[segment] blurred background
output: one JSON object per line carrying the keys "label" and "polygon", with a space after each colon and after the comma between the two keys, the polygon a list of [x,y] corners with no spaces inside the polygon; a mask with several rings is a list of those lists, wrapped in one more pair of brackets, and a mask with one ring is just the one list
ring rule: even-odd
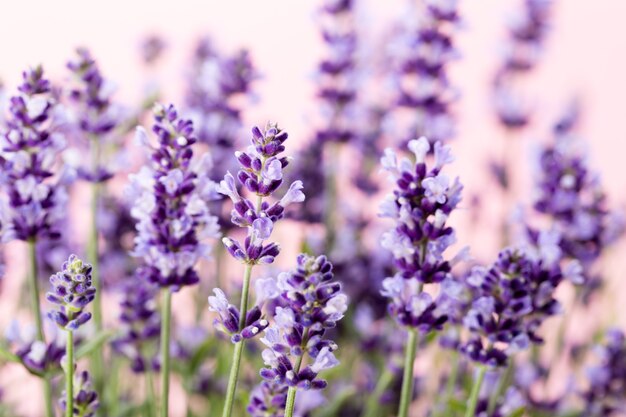
{"label": "blurred background", "polygon": [[[247,141],[249,127],[273,119],[290,133],[290,153],[312,140],[320,105],[316,97],[316,69],[325,49],[319,30],[318,4],[314,1],[273,0],[267,1],[181,1],[173,2],[125,1],[91,2],[68,0],[60,2],[22,1],[5,5],[0,30],[0,79],[8,91],[14,91],[25,66],[43,63],[52,81],[67,79],[66,62],[77,46],[88,46],[105,76],[115,84],[115,99],[133,108],[157,85],[163,102],[182,102],[196,40],[207,35],[220,50],[248,49],[259,76],[252,89],[251,99],[242,104],[241,144]],[[458,134],[450,143],[457,162],[449,169],[461,178],[466,188],[464,205],[454,221],[458,228],[459,246],[470,245],[475,258],[488,261],[497,254],[500,242],[498,233],[503,214],[500,193],[488,169],[489,162],[503,153],[506,146],[514,148],[516,203],[531,205],[532,154],[539,144],[551,138],[551,126],[574,97],[582,104],[580,132],[586,139],[591,166],[600,174],[612,208],[622,208],[626,200],[624,99],[626,95],[626,25],[626,3],[613,0],[555,0],[541,59],[523,85],[534,115],[531,125],[511,139],[499,126],[493,111],[491,84],[502,57],[507,28],[520,4],[517,0],[464,0],[459,3],[461,20],[455,40],[460,57],[449,66],[450,79],[460,95],[454,106]],[[357,30],[359,37],[358,60],[366,67],[378,67],[390,28],[407,18],[404,1],[356,1]],[[626,327],[626,314],[621,306],[626,305],[626,258],[621,255],[626,248],[621,242],[612,248],[602,265],[610,290],[593,319]],[[13,317],[13,296],[18,284],[6,278],[0,296],[0,329],[5,329]],[[155,65],[145,64],[141,52],[145,39],[154,34],[164,41],[164,49]],[[25,269],[19,261],[23,248],[15,244],[5,250],[9,257],[6,277],[19,276]],[[385,96],[365,83],[361,94],[373,103]],[[300,225],[289,221],[280,230],[279,239],[288,240],[292,230],[302,230]],[[0,370],[0,381],[21,382],[25,376]],[[579,317],[581,339],[585,337],[586,317]],[[373,213],[385,188],[366,209]],[[283,244],[291,253],[297,252],[297,241]],[[79,202],[74,212],[79,220],[83,207]],[[387,144],[397,146],[401,143],[387,138]],[[339,202],[350,199],[350,194],[342,194]],[[29,413],[29,404],[20,405],[24,412]],[[291,257],[283,257],[289,265]]]}

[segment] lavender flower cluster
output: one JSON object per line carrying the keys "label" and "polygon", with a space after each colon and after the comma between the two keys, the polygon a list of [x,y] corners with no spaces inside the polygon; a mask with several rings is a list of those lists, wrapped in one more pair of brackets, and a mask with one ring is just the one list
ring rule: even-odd
{"label": "lavender flower cluster", "polygon": [[471,292],[472,302],[463,319],[463,324],[470,332],[470,338],[460,349],[473,361],[494,366],[506,366],[508,358],[512,355],[528,348],[531,343],[542,343],[543,339],[537,332],[542,323],[548,318],[562,312],[561,304],[555,297],[555,291],[561,282],[566,279],[578,284],[582,281],[580,264],[571,262],[562,268],[560,249],[555,241],[554,234],[544,232],[539,239],[540,247],[507,248],[501,251],[496,262],[488,268],[478,266],[473,268],[466,278],[466,283]]}
{"label": "lavender flower cluster", "polygon": [[421,290],[424,284],[440,283],[449,278],[452,266],[465,256],[465,250],[452,259],[445,259],[444,253],[455,241],[454,230],[447,224],[448,218],[461,200],[462,187],[457,178],[452,182],[442,171],[443,167],[452,161],[450,148],[438,142],[434,144],[434,164],[429,168],[425,160],[431,149],[429,141],[424,137],[409,142],[408,147],[414,155],[414,163],[407,158],[399,160],[393,150],[387,149],[380,162],[395,183],[396,188],[393,194],[388,196],[381,207],[381,216],[394,219],[395,227],[383,235],[382,246],[393,254],[394,263],[398,270],[397,274],[382,281],[383,294],[390,299],[389,311],[401,325],[420,329],[424,333],[441,328],[447,320],[447,313],[430,294]]}
{"label": "lavender flower cluster", "polygon": [[157,146],[151,145],[144,129],[138,128],[137,135],[140,142],[150,150],[150,166],[144,166],[138,173],[130,176],[132,187],[129,191],[129,198],[136,200],[130,214],[138,221],[134,255],[143,259],[146,265],[146,275],[149,281],[161,287],[179,288],[197,283],[199,279],[194,267],[200,259],[209,255],[210,247],[205,241],[219,236],[217,218],[210,213],[206,203],[217,198],[216,186],[205,174],[211,160],[207,153],[200,161],[194,161],[192,146],[196,141],[191,121],[179,117],[173,105],[166,107],[157,104],[154,109],[155,124],[152,131],[159,137]]}
{"label": "lavender flower cluster", "polygon": [[[426,0],[409,8],[387,54],[378,60],[374,26],[358,26],[366,4],[351,0],[324,0],[316,13],[325,50],[315,73],[321,116],[311,128],[313,142],[298,149],[300,158],[287,157],[287,147],[299,147],[276,122],[252,128],[248,143],[239,147],[239,132],[258,72],[247,49],[226,55],[205,37],[198,44],[187,72],[183,108],[154,104],[156,93],[128,112],[114,102],[112,84],[85,47],[67,65],[72,79],[54,88],[39,66],[25,72],[17,93],[6,100],[0,84],[0,109],[6,103],[6,116],[0,113],[0,230],[4,242],[15,239],[28,243],[28,263],[13,255],[26,245],[18,242],[2,249],[10,275],[20,275],[16,263],[28,266],[28,288],[0,283],[0,297],[7,289],[29,294],[35,326],[11,325],[0,345],[0,368],[15,362],[40,381],[45,417],[113,415],[164,417],[177,413],[168,403],[175,389],[184,391],[187,416],[212,414],[275,417],[415,415],[512,417],[524,415],[617,416],[626,412],[626,340],[622,330],[610,330],[598,347],[581,337],[606,328],[578,316],[594,316],[585,296],[615,270],[601,272],[602,258],[625,230],[623,216],[610,210],[608,197],[576,134],[579,111],[575,105],[553,126],[553,140],[541,148],[537,159],[532,214],[506,229],[506,243],[493,249],[484,243],[470,264],[469,249],[456,249],[468,230],[489,241],[488,232],[463,226],[462,183],[448,174],[454,159],[448,142],[457,134],[453,105],[459,97],[449,69],[459,56],[456,36],[462,22],[458,0]],[[510,133],[530,125],[532,113],[518,89],[538,63],[552,16],[551,0],[522,0],[523,8],[509,28],[508,46],[492,86],[499,124]],[[66,187],[80,203],[85,184],[73,183],[77,167],[78,177],[92,184],[91,224],[84,259],[67,253],[83,253],[81,213],[68,210]],[[144,124],[148,107],[154,120],[150,133],[137,126],[135,139],[146,153],[137,170],[123,142],[133,126]],[[504,165],[495,165],[508,205],[518,198],[515,175],[506,155]],[[143,44],[145,69],[158,78],[157,62],[165,43],[155,34]],[[390,180],[389,193],[380,206],[380,223],[369,206],[383,186],[375,174],[379,161]],[[45,299],[55,307],[47,313],[49,328],[41,321],[40,278],[51,275]],[[557,358],[572,376],[567,384],[554,384]],[[292,270],[282,270],[280,253],[300,253]],[[583,386],[578,379],[592,352],[597,354]],[[558,331],[545,333],[546,321],[563,313]],[[1,391],[0,416],[15,414]],[[89,147],[91,164],[71,161]],[[126,173],[126,207],[117,196]],[[304,203],[289,221],[284,221],[295,203]],[[218,237],[225,250],[212,250]],[[242,282],[234,281],[234,272],[243,272]],[[240,294],[239,304],[232,303],[232,292]],[[208,331],[211,319],[218,334]]]}
{"label": "lavender flower cluster", "polygon": [[52,290],[46,293],[46,299],[50,302],[59,306],[57,310],[50,311],[48,315],[50,319],[56,323],[60,328],[72,331],[77,329],[91,319],[91,313],[84,311],[84,308],[93,301],[96,295],[96,289],[92,286],[91,275],[92,266],[88,263],[84,263],[75,255],[70,255],[67,261],[63,263],[62,270],[50,277],[50,282],[52,285]]}
{"label": "lavender flower cluster", "polygon": [[460,19],[456,0],[450,1],[429,0],[416,10],[411,7],[408,11],[410,23],[401,29],[399,35],[392,44],[391,57],[396,67],[395,82],[398,91],[397,106],[410,114],[411,125],[408,131],[410,138],[424,136],[430,140],[431,144],[448,141],[455,136],[454,122],[451,107],[457,96],[456,92],[449,79],[448,72],[449,64],[459,56],[454,44],[454,30]]}
{"label": "lavender flower cluster", "polygon": [[65,147],[65,141],[54,129],[52,118],[53,110],[57,102],[50,83],[44,76],[43,67],[36,67],[24,72],[22,84],[18,88],[19,94],[11,97],[9,107],[10,115],[6,123],[6,129],[1,139],[0,163],[2,167],[1,181],[8,201],[2,203],[0,215],[4,240],[18,239],[25,241],[40,239],[54,239],[59,237],[61,233],[57,224],[64,215],[67,194],[61,185],[64,177],[55,171],[57,155]]}
{"label": "lavender flower cluster", "polygon": [[229,171],[220,183],[217,191],[229,197],[234,205],[231,215],[232,223],[243,228],[247,228],[248,233],[243,244],[229,237],[222,238],[224,244],[233,258],[246,264],[271,264],[280,251],[279,245],[272,243],[264,244],[270,238],[275,222],[284,217],[285,208],[291,204],[304,201],[303,185],[301,180],[294,181],[281,199],[271,204],[263,199],[274,194],[283,183],[283,169],[289,164],[289,158],[279,155],[285,150],[284,143],[288,136],[286,132],[280,129],[275,124],[269,123],[263,131],[256,126],[252,131],[251,146],[244,152],[235,152],[240,167],[236,178],[248,192],[257,196],[255,203],[240,194],[234,177]]}

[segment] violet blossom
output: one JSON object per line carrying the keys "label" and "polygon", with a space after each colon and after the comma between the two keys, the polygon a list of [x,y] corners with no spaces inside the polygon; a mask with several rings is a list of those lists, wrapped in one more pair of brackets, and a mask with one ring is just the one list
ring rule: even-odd
{"label": "violet blossom", "polygon": [[441,172],[443,167],[452,161],[449,148],[438,142],[434,144],[434,163],[429,167],[426,162],[427,155],[431,152],[431,146],[428,140],[424,137],[409,142],[409,148],[414,154],[414,163],[405,157],[399,161],[392,149],[387,149],[381,161],[384,169],[388,171],[396,186],[394,191],[381,206],[381,216],[391,218],[396,222],[394,228],[383,235],[381,245],[393,254],[394,263],[398,271],[395,276],[384,279],[382,294],[390,299],[389,312],[401,325],[419,329],[425,333],[435,329],[441,329],[447,319],[447,313],[429,293],[421,291],[424,284],[440,283],[451,278],[450,272],[453,265],[466,255],[465,249],[457,257],[446,259],[444,252],[456,241],[454,231],[447,223],[448,218],[460,202],[462,187],[458,180],[451,181],[446,175]]}
{"label": "violet blossom", "polygon": [[[280,274],[277,281],[283,306],[276,307],[272,325],[265,330],[264,336],[261,340],[266,347],[262,354],[266,368],[261,369],[261,375],[265,380],[272,381],[288,387],[295,387],[306,390],[311,389],[322,389],[328,384],[317,376],[321,371],[335,367],[339,363],[333,353],[337,348],[336,342],[324,336],[328,330],[334,328],[347,310],[347,297],[341,291],[341,285],[333,280],[332,266],[325,256],[313,257],[300,254],[297,261],[298,265],[296,269],[290,272]],[[310,364],[301,369],[300,364],[304,355],[313,358]]]}
{"label": "violet blossom", "polygon": [[132,372],[139,373],[159,369],[159,364],[156,358],[156,349],[154,345],[159,341],[161,321],[157,306],[156,298],[159,288],[153,283],[149,282],[145,274],[145,268],[140,268],[132,278],[127,281],[123,288],[122,299],[120,303],[121,311],[119,317],[121,325],[121,333],[111,342],[114,350],[130,359]]}
{"label": "violet blossom", "polygon": [[43,238],[55,239],[61,235],[58,223],[65,215],[66,192],[62,185],[64,180],[60,172],[55,172],[55,164],[57,155],[65,146],[63,138],[54,130],[52,123],[52,111],[57,102],[52,93],[50,83],[44,76],[42,66],[23,72],[23,82],[18,88],[20,93],[10,98],[10,114],[6,121],[6,129],[0,140],[0,164],[2,168],[0,179],[6,191],[7,201],[0,205],[0,214],[4,240],[16,239],[27,241]]}
{"label": "violet blossom", "polygon": [[508,130],[516,130],[524,127],[529,123],[531,116],[526,100],[520,93],[518,84],[535,68],[541,56],[546,37],[549,30],[549,23],[552,0],[522,0],[522,6],[511,18],[508,30],[508,40],[500,66],[496,73],[493,84],[493,91],[495,110],[500,123]]}
{"label": "violet blossom", "polygon": [[[74,390],[73,397],[74,397],[73,404],[73,415],[84,417],[93,417],[99,407],[98,395],[92,388],[91,379],[89,374],[87,371],[77,372],[74,376],[73,389]],[[66,394],[64,390],[60,402],[62,409],[66,410]]]}
{"label": "violet blossom", "polygon": [[559,237],[552,232],[543,232],[539,238],[539,245],[535,247],[525,245],[505,249],[501,251],[496,262],[489,267],[475,266],[466,277],[466,283],[472,294],[472,301],[463,319],[463,326],[470,331],[470,339],[461,345],[461,349],[472,361],[496,367],[506,366],[509,357],[528,348],[532,344],[542,344],[543,340],[539,333],[539,328],[547,318],[562,313],[562,308],[555,296],[556,289],[565,279],[575,283],[581,283],[580,271],[576,262],[563,263],[559,246],[555,243]]}
{"label": "violet blossom", "polygon": [[271,264],[280,251],[279,246],[273,242],[265,243],[271,236],[275,223],[284,217],[285,208],[291,204],[304,201],[304,197],[302,181],[298,180],[292,182],[283,197],[273,202],[267,201],[267,197],[273,196],[283,183],[283,169],[289,164],[289,158],[279,155],[285,150],[284,143],[288,136],[286,132],[280,129],[274,124],[268,123],[263,131],[256,126],[252,131],[251,145],[246,151],[235,153],[240,165],[240,169],[237,174],[237,180],[250,193],[257,196],[255,203],[240,193],[234,177],[229,171],[220,183],[217,191],[229,197],[234,205],[231,215],[232,223],[247,230],[247,236],[243,244],[230,237],[223,238],[223,242],[232,257],[245,264]]}
{"label": "violet blossom", "polygon": [[46,293],[46,299],[50,302],[58,306],[58,310],[53,310],[48,313],[49,318],[56,323],[59,327],[68,331],[74,331],[91,319],[91,313],[84,311],[85,307],[95,299],[96,291],[92,283],[91,276],[91,272],[92,268],[91,264],[85,263],[75,255],[70,255],[66,262],[64,262],[60,271],[50,277],[50,282],[52,286],[52,290]]}
{"label": "violet blossom", "polygon": [[407,13],[410,17],[391,46],[391,58],[397,74],[394,81],[398,94],[397,101],[398,111],[392,114],[392,118],[399,122],[406,119],[410,120],[409,130],[401,135],[410,138],[424,136],[428,138],[431,144],[448,141],[455,136],[454,116],[451,108],[458,95],[450,82],[448,74],[449,64],[459,57],[454,44],[454,33],[459,21],[457,0],[428,0],[417,10],[410,8]]}
{"label": "violet blossom", "polygon": [[129,197],[136,199],[130,215],[137,220],[137,234],[133,255],[142,258],[145,264],[148,280],[160,286],[177,290],[184,286],[196,284],[199,279],[194,267],[199,260],[209,256],[211,246],[205,241],[219,236],[217,218],[210,213],[207,203],[217,198],[216,185],[206,175],[210,162],[208,153],[199,161],[194,160],[192,146],[196,141],[191,121],[180,118],[175,108],[171,104],[167,108],[157,104],[154,109],[155,123],[152,130],[158,138],[158,144],[150,145],[146,132],[140,126],[137,131],[138,138],[150,151],[150,163],[135,174],[130,176],[132,186],[129,190]]}

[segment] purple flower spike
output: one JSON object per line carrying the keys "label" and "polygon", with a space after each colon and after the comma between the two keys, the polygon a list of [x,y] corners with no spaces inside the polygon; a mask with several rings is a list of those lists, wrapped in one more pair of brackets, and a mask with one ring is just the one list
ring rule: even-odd
{"label": "purple flower spike", "polygon": [[133,279],[128,280],[123,288],[123,296],[120,304],[121,310],[119,318],[121,323],[121,334],[112,341],[112,347],[119,353],[131,359],[131,370],[136,373],[141,373],[151,370],[155,371],[159,368],[157,359],[146,354],[151,351],[150,346],[155,344],[160,336],[161,319],[157,309],[156,297],[158,288],[155,284],[148,281],[145,268],[140,268]]}
{"label": "purple flower spike", "polygon": [[388,148],[381,160],[382,165],[391,175],[391,179],[396,183],[396,189],[381,206],[381,216],[393,219],[396,223],[395,228],[383,235],[382,246],[392,253],[398,270],[396,276],[384,279],[382,294],[390,299],[389,312],[401,325],[420,329],[424,332],[441,329],[448,318],[448,312],[443,299],[432,299],[429,294],[421,293],[421,289],[424,284],[439,283],[450,280],[450,272],[453,265],[467,255],[463,250],[453,259],[446,259],[444,253],[455,241],[454,231],[447,223],[448,218],[460,202],[462,187],[458,181],[451,182],[440,170],[452,160],[448,148],[436,143],[434,147],[435,165],[429,169],[426,162],[427,156],[431,151],[431,145],[426,138],[409,141],[408,146],[415,156],[415,163],[405,158],[399,161],[394,152]]}
{"label": "purple flower spike", "polygon": [[408,138],[405,131],[400,134],[406,139],[411,139],[416,135],[427,137],[431,143],[446,142],[455,137],[455,125],[452,107],[458,96],[454,87],[450,83],[448,73],[449,66],[459,55],[454,44],[454,33],[460,19],[458,13],[458,0],[447,1],[429,0],[420,5],[420,10],[408,9],[406,16],[420,16],[411,19],[403,18],[404,26],[400,28],[397,38],[391,44],[393,48],[390,52],[392,65],[395,71],[394,83],[398,92],[396,102],[398,108],[390,115],[399,122],[406,119],[412,120],[406,131],[411,132]]}
{"label": "purple flower spike", "polygon": [[497,71],[493,84],[494,103],[497,116],[501,124],[509,130],[515,130],[523,128],[531,121],[531,111],[517,87],[520,80],[536,67],[542,54],[543,45],[548,32],[551,7],[552,0],[523,0],[523,6],[511,19],[508,30],[508,42],[500,67]]}
{"label": "purple flower spike", "polygon": [[52,113],[56,103],[48,80],[44,78],[42,66],[23,72],[23,82],[19,89],[21,94],[11,97],[9,106],[10,114],[6,122],[5,132],[0,139],[0,166],[2,170],[1,182],[6,192],[6,201],[0,213],[2,224],[3,240],[17,239],[25,241],[46,238],[54,239],[60,237],[59,222],[65,215],[65,204],[67,197],[65,190],[61,185],[63,177],[55,172],[55,163],[58,155],[65,145],[63,140],[54,130],[52,123]]}
{"label": "purple flower spike", "polygon": [[[327,382],[317,377],[321,371],[335,367],[339,363],[333,353],[338,347],[332,340],[324,338],[325,332],[336,326],[336,322],[342,318],[347,309],[348,298],[342,293],[340,284],[333,280],[332,266],[325,256],[315,257],[300,255],[297,260],[298,265],[295,270],[279,275],[277,285],[280,292],[279,300],[282,307],[275,307],[274,323],[266,329],[264,336],[261,340],[267,347],[262,354],[266,368],[261,370],[261,375],[270,384],[277,384],[284,387],[297,387],[304,390],[325,388]],[[303,369],[296,368],[296,359],[308,354],[314,361]],[[250,407],[254,408],[261,407],[259,398],[252,398]],[[271,386],[265,385],[265,394],[269,395]],[[268,396],[265,401],[271,401]]]}
{"label": "purple flower spike", "polygon": [[135,202],[130,214],[137,220],[134,256],[143,258],[146,266],[145,273],[149,281],[161,287],[169,287],[175,290],[198,282],[198,276],[194,268],[200,259],[208,256],[211,248],[206,240],[219,237],[218,219],[209,212],[209,203],[217,199],[216,184],[210,180],[203,168],[206,164],[204,160],[195,161],[192,146],[197,141],[193,134],[193,126],[190,120],[180,118],[172,105],[165,107],[157,104],[154,109],[155,124],[152,129],[158,139],[158,145],[154,148],[145,140],[145,131],[138,127],[138,134],[144,137],[143,144],[150,149],[150,167],[144,167],[136,174],[131,176],[129,195]]}
{"label": "purple flower spike", "polygon": [[[560,251],[555,254],[543,247],[527,246],[517,248],[507,248],[500,253],[496,262],[490,268],[474,267],[466,277],[468,306],[463,316],[457,318],[471,333],[469,341],[461,346],[461,350],[472,360],[492,366],[505,366],[510,356],[522,350],[526,350],[531,344],[540,344],[544,342],[538,331],[541,325],[547,318],[561,313],[562,307],[555,297],[556,289],[566,277],[567,268],[562,268]],[[544,232],[543,242],[547,241],[549,233]]]}
{"label": "purple flower spike", "polygon": [[245,152],[236,152],[235,156],[241,165],[236,178],[247,192],[256,196],[255,202],[243,196],[237,188],[235,178],[229,171],[217,188],[218,192],[230,198],[234,205],[231,215],[232,224],[247,228],[247,236],[243,244],[229,237],[223,238],[223,242],[231,256],[239,261],[249,264],[271,264],[281,249],[274,243],[265,243],[271,236],[275,223],[284,217],[285,210],[288,205],[304,201],[305,197],[302,191],[303,186],[302,181],[297,180],[292,183],[283,197],[277,201],[269,202],[265,198],[274,196],[283,184],[283,169],[289,164],[289,158],[281,155],[285,148],[284,143],[289,136],[286,132],[278,128],[276,124],[268,123],[263,131],[257,127],[252,128],[251,146]]}
{"label": "purple flower spike", "polygon": [[91,273],[92,267],[89,263],[84,263],[75,255],[71,255],[63,265],[62,270],[51,276],[49,281],[52,285],[52,290],[46,294],[46,299],[50,302],[59,306],[59,310],[53,310],[48,313],[48,317],[56,323],[61,328],[70,331],[76,330],[91,318],[91,314],[83,311],[88,304],[93,301],[96,295],[96,290],[91,281]]}
{"label": "purple flower spike", "polygon": [[[90,376],[87,371],[77,372],[74,376],[73,391],[74,389],[73,397],[74,396],[73,404],[74,410],[74,415],[86,417],[93,417],[99,406],[98,394],[92,389]],[[61,407],[64,411],[66,408],[66,396],[65,391],[62,394],[62,398],[60,401]]]}

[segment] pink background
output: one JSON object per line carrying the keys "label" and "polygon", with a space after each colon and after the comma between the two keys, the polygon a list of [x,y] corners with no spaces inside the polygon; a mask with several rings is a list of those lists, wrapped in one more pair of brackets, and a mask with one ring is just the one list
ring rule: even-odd
{"label": "pink background", "polygon": [[[314,90],[313,71],[323,51],[315,19],[316,2],[287,0],[245,1],[186,0],[174,2],[127,1],[88,2],[77,0],[67,0],[62,2],[40,1],[13,2],[2,9],[4,18],[0,27],[0,77],[12,93],[25,66],[43,63],[52,78],[60,79],[66,75],[65,64],[76,46],[88,46],[98,60],[104,74],[118,84],[117,98],[130,104],[135,103],[150,80],[159,80],[169,100],[177,102],[181,96],[185,71],[195,39],[202,34],[209,34],[223,50],[245,45],[251,50],[254,61],[263,76],[254,89],[261,100],[245,113],[245,126],[269,119],[278,121],[297,141],[311,138],[312,120],[317,114]],[[626,195],[626,178],[624,171],[626,128],[624,109],[626,62],[626,2],[611,0],[560,0],[556,6],[544,57],[534,75],[528,91],[538,112],[536,123],[517,140],[518,172],[522,189],[528,189],[529,148],[540,139],[548,137],[548,128],[568,99],[575,95],[582,97],[584,114],[582,131],[588,139],[592,164],[601,174],[614,206],[624,203]],[[463,58],[452,67],[452,78],[462,93],[457,109],[459,134],[453,146],[458,161],[452,169],[460,176],[467,189],[466,198],[479,191],[487,210],[480,223],[470,228],[470,210],[461,211],[457,218],[461,226],[460,241],[471,245],[476,256],[489,259],[496,249],[495,228],[497,224],[498,198],[484,168],[490,156],[500,155],[505,139],[495,125],[490,105],[488,88],[502,43],[505,19],[519,2],[498,0],[465,0],[460,2],[465,25],[456,39]],[[624,244],[613,250],[603,269],[609,271],[609,297],[601,308],[603,320],[626,325],[626,316],[619,307],[626,303],[625,286],[621,283],[626,274],[626,260],[620,259]],[[401,2],[368,0],[359,12],[362,26],[369,33],[365,41],[374,44],[383,28],[397,17]],[[141,38],[150,33],[158,33],[166,39],[169,47],[157,73],[147,72],[140,62],[138,51]],[[10,290],[0,293],[0,312],[8,312],[1,306],[7,303]],[[0,328],[4,328],[11,317],[1,314]],[[37,404],[31,402],[23,405],[25,413]],[[4,385],[9,376],[0,374],[0,384]],[[12,382],[26,381],[24,374]],[[22,276],[17,265],[13,276]],[[19,246],[12,249],[12,254],[22,250]]]}

